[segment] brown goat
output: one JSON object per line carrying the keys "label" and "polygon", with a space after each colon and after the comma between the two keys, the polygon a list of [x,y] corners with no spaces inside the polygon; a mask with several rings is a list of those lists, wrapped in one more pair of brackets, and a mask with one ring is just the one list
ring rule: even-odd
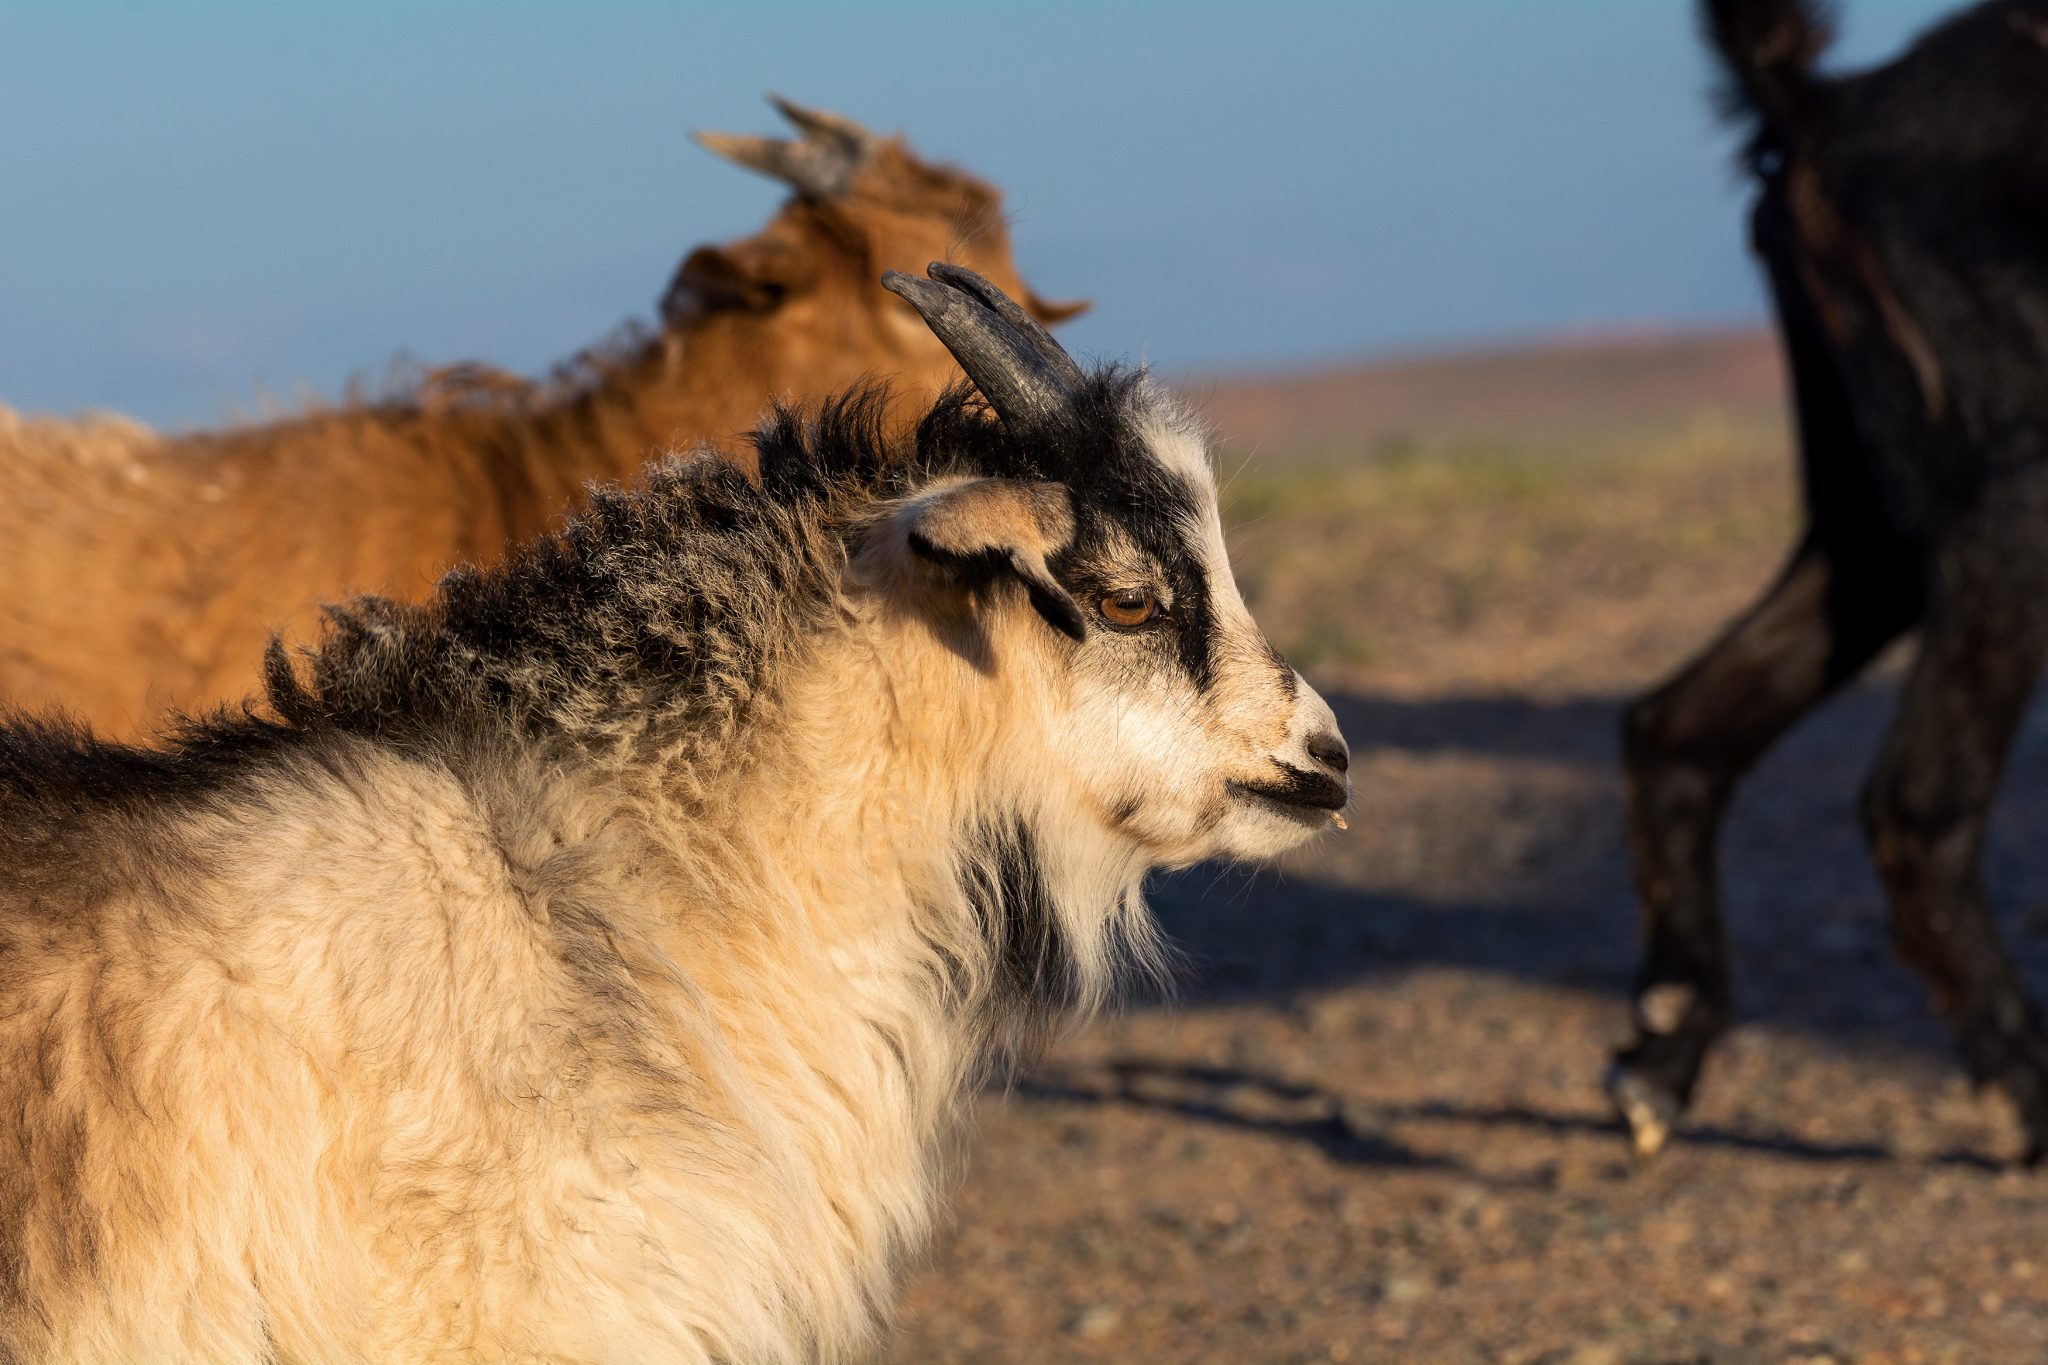
{"label": "brown goat", "polygon": [[547,530],[591,482],[630,478],[654,452],[727,439],[751,425],[770,400],[816,397],[873,376],[891,379],[902,411],[918,411],[961,372],[910,307],[874,284],[886,269],[917,269],[933,257],[972,266],[1051,323],[1080,310],[1036,301],[1017,275],[996,189],[968,174],[920,161],[899,138],[879,139],[850,121],[776,100],[801,136],[793,141],[705,133],[699,140],[713,152],[788,183],[796,192],[761,233],[729,245],[698,248],[681,265],[660,305],[661,324],[577,357],[539,384],[473,364],[440,368],[404,395],[320,409],[267,424],[169,437],[118,418],[26,419],[0,408],[0,701],[25,708],[65,710],[114,737],[150,732],[167,710],[200,711],[249,695],[267,636],[309,637],[324,603],[364,592],[418,598],[451,562],[493,562],[505,547]]}

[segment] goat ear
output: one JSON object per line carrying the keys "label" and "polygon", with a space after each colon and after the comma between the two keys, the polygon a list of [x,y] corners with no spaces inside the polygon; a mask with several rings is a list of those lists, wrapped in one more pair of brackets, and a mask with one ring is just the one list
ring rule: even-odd
{"label": "goat ear", "polygon": [[1047,301],[1027,288],[1023,301],[1026,311],[1042,325],[1050,326],[1065,322],[1088,311],[1092,306],[1092,300],[1084,299],[1061,301]]}
{"label": "goat ear", "polygon": [[1069,491],[1061,484],[988,478],[952,485],[919,496],[900,514],[910,552],[967,584],[987,581],[1005,573],[1021,581],[1035,610],[1053,627],[1078,642],[1087,635],[1080,607],[1052,575],[1046,560],[1072,539],[1073,521]]}
{"label": "goat ear", "polygon": [[672,319],[691,309],[767,311],[779,305],[787,296],[814,282],[816,264],[790,245],[773,241],[751,241],[723,247],[711,246],[697,248],[681,263],[662,302],[663,315]]}

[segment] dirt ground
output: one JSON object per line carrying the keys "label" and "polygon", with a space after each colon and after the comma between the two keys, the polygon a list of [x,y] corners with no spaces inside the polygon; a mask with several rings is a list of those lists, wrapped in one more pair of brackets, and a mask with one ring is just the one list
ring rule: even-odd
{"label": "dirt ground", "polygon": [[[1771,574],[1791,531],[1790,476],[1770,393],[1631,409],[1625,430],[1500,418],[1493,429],[1344,441],[1336,429],[1226,448],[1233,545],[1256,610],[1332,699],[1356,753],[1351,831],[1333,834],[1277,874],[1200,869],[1161,881],[1153,899],[1187,958],[1177,1003],[1143,1003],[1065,1039],[1008,1094],[988,1097],[948,1228],[906,1297],[895,1362],[1782,1362],[2048,1362],[2048,1176],[2001,1166],[2018,1141],[2002,1104],[1963,1083],[1918,984],[1888,956],[1878,895],[1851,818],[1856,787],[1886,722],[1898,661],[1799,729],[1744,790],[1726,840],[1727,898],[1738,958],[1741,1023],[1712,1062],[1689,1126],[1657,1161],[1633,1162],[1598,1088],[1608,1049],[1620,1033],[1636,942],[1614,755],[1619,705],[1707,639]],[[2048,904],[2048,710],[2024,734],[1988,858],[1991,885],[2033,982],[2048,988],[2048,943],[2025,926]]]}

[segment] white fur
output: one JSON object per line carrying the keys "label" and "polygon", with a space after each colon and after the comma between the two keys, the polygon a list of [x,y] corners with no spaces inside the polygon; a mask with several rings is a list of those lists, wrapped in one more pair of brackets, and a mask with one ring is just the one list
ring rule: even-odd
{"label": "white fur", "polygon": [[[0,1290],[0,1358],[63,1362],[840,1361],[874,1346],[904,1257],[926,1238],[942,1184],[941,1156],[977,1078],[1029,1030],[1003,1010],[1003,974],[967,864],[992,856],[978,829],[1027,828],[1074,979],[1062,1004],[1083,1010],[1105,997],[1119,962],[1152,951],[1140,886],[1149,868],[1217,855],[1264,856],[1306,839],[1317,823],[1233,800],[1226,785],[1304,762],[1307,735],[1331,723],[1321,700],[1277,671],[1230,578],[1211,493],[1198,539],[1225,639],[1211,695],[1138,667],[1105,632],[1076,647],[1006,588],[952,609],[895,537],[875,537],[810,638],[793,647],[710,773],[579,760],[576,750],[508,739],[464,740],[431,757],[345,736],[265,761],[220,791],[134,825],[60,910],[14,896],[0,1033],[0,1137],[16,1144],[0,1194],[0,1237],[14,1270]],[[1210,487],[1177,426],[1160,449]]]}

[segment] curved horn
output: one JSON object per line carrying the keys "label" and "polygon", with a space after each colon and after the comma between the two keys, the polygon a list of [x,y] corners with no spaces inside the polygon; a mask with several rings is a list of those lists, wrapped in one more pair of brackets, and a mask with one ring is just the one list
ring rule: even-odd
{"label": "curved horn", "polygon": [[700,131],[691,133],[693,140],[713,154],[787,184],[801,194],[820,200],[843,195],[853,178],[881,142],[857,122],[843,116],[801,106],[773,94],[770,101],[799,132],[800,138],[788,139]]}
{"label": "curved horn", "polygon": [[1010,322],[1006,312],[994,300],[1014,311],[1017,306],[979,275],[934,263],[929,269],[934,278],[949,274],[973,280],[972,286],[945,280],[924,280],[891,270],[882,277],[883,286],[908,301],[951,353],[1008,429],[1016,433],[1057,420],[1068,411],[1082,376],[1077,365],[1045,337],[1065,363],[1057,366],[1031,337]]}
{"label": "curved horn", "polygon": [[798,104],[772,92],[768,97],[770,102],[806,140],[829,139],[843,143],[863,157],[877,145],[878,139],[860,123],[843,115]]}
{"label": "curved horn", "polygon": [[934,262],[927,268],[931,278],[969,293],[991,308],[1024,336],[1070,388],[1077,386],[1085,379],[1081,368],[1040,323],[981,274],[961,266]]}

